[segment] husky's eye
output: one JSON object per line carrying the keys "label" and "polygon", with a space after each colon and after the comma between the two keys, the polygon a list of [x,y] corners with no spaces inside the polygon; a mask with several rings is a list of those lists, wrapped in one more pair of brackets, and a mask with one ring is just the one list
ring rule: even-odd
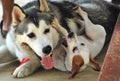
{"label": "husky's eye", "polygon": [[75,50],[78,50],[78,48],[76,47],[73,48],[73,52],[74,54]]}
{"label": "husky's eye", "polygon": [[35,34],[33,33],[31,33],[27,35],[29,38],[34,38],[35,36]]}
{"label": "husky's eye", "polygon": [[48,29],[45,29],[44,34],[46,34],[50,32],[50,31],[49,27]]}

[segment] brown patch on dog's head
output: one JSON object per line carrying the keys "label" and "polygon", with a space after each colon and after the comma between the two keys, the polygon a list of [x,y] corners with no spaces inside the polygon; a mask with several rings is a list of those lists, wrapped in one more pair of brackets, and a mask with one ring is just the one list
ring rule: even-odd
{"label": "brown patch on dog's head", "polygon": [[75,55],[73,58],[72,64],[72,68],[71,73],[72,73],[70,77],[68,78],[70,79],[74,78],[76,75],[76,73],[77,75],[79,71],[81,66],[85,63],[84,62],[81,56],[79,55]]}

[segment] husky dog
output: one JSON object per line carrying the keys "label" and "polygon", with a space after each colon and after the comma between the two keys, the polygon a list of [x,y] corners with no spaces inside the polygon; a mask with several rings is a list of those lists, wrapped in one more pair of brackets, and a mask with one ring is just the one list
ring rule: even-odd
{"label": "husky dog", "polygon": [[[83,31],[84,33],[85,23],[84,25],[85,20],[73,10],[77,5],[71,2],[64,1],[62,2],[52,2],[44,0],[40,0],[38,1],[34,1],[22,7],[21,7],[17,5],[14,6],[12,14],[12,26],[10,30],[7,35],[6,40],[6,44],[1,46],[0,49],[0,56],[2,56],[9,53],[18,58],[20,60],[19,61],[23,62],[24,59],[22,58],[27,58],[27,63],[26,60],[23,64],[16,68],[12,75],[14,77],[24,77],[29,75],[33,73],[36,69],[42,65],[45,69],[49,69],[53,68],[53,60],[51,56],[53,50],[58,48],[60,44],[60,39],[61,39],[59,34],[56,30],[56,29],[52,27],[51,23],[51,21],[52,23],[55,16],[58,20],[58,21],[67,32],[73,31],[74,32],[78,35],[82,33],[80,32]],[[110,17],[113,17],[111,7],[110,9],[106,7],[108,12],[105,13],[108,15],[109,15],[105,21],[103,17],[106,15],[102,14],[99,15],[103,16],[99,18],[101,18],[101,20],[96,18],[100,16],[94,17],[95,16],[90,16],[90,19],[94,19],[92,21],[96,22],[98,25],[100,22],[104,22],[104,24],[114,23],[116,23],[112,21],[110,22],[109,23],[107,19],[110,19]],[[117,11],[116,12],[117,15],[119,10],[119,9],[115,7],[115,9],[112,5],[113,10]],[[109,26],[105,26],[106,32]],[[29,49],[24,47],[26,46],[30,48],[30,51],[27,50]],[[100,8],[101,9],[105,7],[99,6]],[[100,10],[97,11],[101,14],[101,10]],[[115,15],[115,18],[113,19],[115,22],[116,17]],[[106,36],[109,36],[109,34],[107,33],[108,35]],[[89,16],[89,11],[88,14]],[[98,54],[94,55],[95,56]]]}

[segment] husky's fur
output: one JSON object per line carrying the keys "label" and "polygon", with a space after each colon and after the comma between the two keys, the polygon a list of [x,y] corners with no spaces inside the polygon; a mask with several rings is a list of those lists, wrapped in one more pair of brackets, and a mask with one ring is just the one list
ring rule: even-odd
{"label": "husky's fur", "polygon": [[[81,34],[81,31],[83,31],[82,35],[83,33],[84,35],[84,29],[85,23],[84,25],[85,20],[79,15],[76,14],[73,10],[73,9],[77,5],[70,2],[52,2],[48,1],[48,5],[46,4],[47,5],[43,5],[43,8],[39,7],[41,6],[40,2],[44,0],[40,0],[39,2],[35,1],[32,2],[22,7],[20,7],[17,5],[14,6],[12,15],[13,17],[12,25],[11,29],[8,34],[6,40],[6,44],[0,47],[0,56],[5,55],[3,54],[8,54],[9,51],[13,56],[17,57],[20,61],[21,61],[23,57],[31,59],[28,62],[16,68],[12,76],[15,77],[24,77],[29,75],[33,73],[37,68],[41,66],[40,61],[41,58],[45,56],[51,54],[55,48],[59,47],[59,43],[60,37],[58,32],[53,28],[52,29],[51,23],[53,19],[54,16],[57,17],[57,18],[59,22],[67,31],[68,32],[72,31],[79,35]],[[88,6],[90,6],[94,4],[90,3],[91,5],[86,6],[82,6],[88,2],[84,1],[86,2],[80,2],[80,4],[79,4],[82,8],[83,9],[87,11],[90,18],[94,23],[101,24],[105,27],[106,31],[107,32],[109,32],[109,28],[110,29],[113,29],[113,24],[115,24],[119,9],[113,5],[112,5],[105,3],[100,2],[98,5],[98,2],[91,0],[92,1],[95,3],[98,9],[97,12],[96,11],[96,9],[92,7],[89,8]],[[23,48],[23,44],[24,44],[31,48],[33,52],[29,53],[29,52],[27,49]],[[112,35],[109,34],[113,32],[110,31],[110,33],[108,33],[107,34],[108,37]],[[106,13],[102,14],[100,14],[101,13],[105,12],[106,10]],[[114,23],[110,26],[108,25],[112,23]],[[97,14],[95,13],[99,13],[99,14]],[[49,51],[48,49],[49,46]],[[98,54],[94,55],[95,56]],[[104,3],[104,7],[103,5]],[[98,18],[99,16],[99,20]],[[79,23],[78,21],[79,19]]]}

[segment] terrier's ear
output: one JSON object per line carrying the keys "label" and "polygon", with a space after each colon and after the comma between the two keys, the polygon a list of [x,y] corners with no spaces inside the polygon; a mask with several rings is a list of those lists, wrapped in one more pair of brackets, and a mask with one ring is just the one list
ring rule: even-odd
{"label": "terrier's ear", "polygon": [[25,14],[21,8],[22,7],[19,7],[16,3],[13,8],[12,15],[12,25],[15,26],[19,24],[25,17]]}
{"label": "terrier's ear", "polygon": [[69,37],[67,38],[74,39],[76,43],[79,43],[78,38],[76,34],[77,33],[71,32],[69,32],[68,36]]}
{"label": "terrier's ear", "polygon": [[40,7],[40,11],[43,12],[49,12],[49,8],[46,0],[39,0]]}
{"label": "terrier's ear", "polygon": [[68,43],[66,38],[62,38],[62,46],[63,44],[64,48],[67,48],[68,47]]}
{"label": "terrier's ear", "polygon": [[83,59],[80,55],[76,55],[73,57],[72,64],[72,68],[71,73],[72,73],[70,77],[68,78],[70,79],[74,78],[76,75],[77,74],[78,74],[81,67],[84,63]]}
{"label": "terrier's ear", "polygon": [[69,38],[73,38],[74,36],[74,32],[69,32],[68,37]]}

